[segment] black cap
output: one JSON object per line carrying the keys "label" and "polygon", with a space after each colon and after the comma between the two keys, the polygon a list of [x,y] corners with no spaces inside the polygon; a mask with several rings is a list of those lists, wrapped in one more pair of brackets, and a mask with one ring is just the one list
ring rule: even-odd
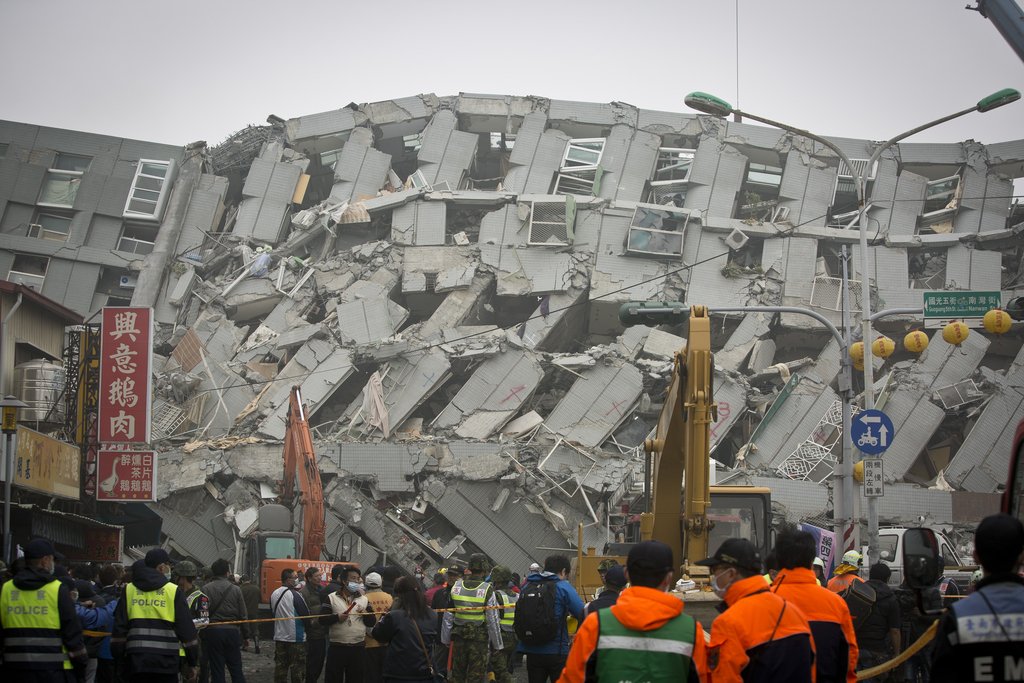
{"label": "black cap", "polygon": [[1024,526],[1021,521],[1007,514],[1002,513],[985,517],[978,526],[975,533],[975,551],[983,567],[990,571],[1007,564],[1011,565],[1024,551]]}
{"label": "black cap", "polygon": [[50,541],[44,538],[34,538],[24,547],[24,555],[27,560],[31,560],[40,559],[47,556],[52,556],[56,557],[57,553]]}
{"label": "black cap", "polygon": [[627,582],[624,568],[620,565],[614,565],[607,570],[604,579],[605,584],[614,588],[624,588]]}
{"label": "black cap", "polygon": [[697,565],[712,567],[719,565],[728,565],[756,572],[762,572],[762,563],[760,555],[755,546],[748,539],[730,538],[723,542],[713,556],[696,562]]}
{"label": "black cap", "polygon": [[161,548],[154,548],[147,552],[145,559],[145,565],[151,568],[155,568],[161,564],[173,564],[167,551]]}
{"label": "black cap", "polygon": [[86,580],[75,580],[75,590],[77,590],[79,599],[81,601],[87,600],[95,597],[96,593],[92,583]]}
{"label": "black cap", "polygon": [[627,569],[632,573],[636,573],[638,569],[642,573],[655,573],[672,571],[674,567],[672,549],[667,545],[659,541],[650,540],[641,542],[633,546],[630,550],[627,557]]}
{"label": "black cap", "polygon": [[481,553],[473,553],[470,557],[468,563],[468,569],[474,573],[478,573],[487,571],[487,566],[488,564],[486,556]]}

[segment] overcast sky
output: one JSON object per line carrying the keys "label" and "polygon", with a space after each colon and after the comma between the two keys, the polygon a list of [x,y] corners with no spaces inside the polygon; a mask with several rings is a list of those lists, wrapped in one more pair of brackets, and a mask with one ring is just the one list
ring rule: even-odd
{"label": "overcast sky", "polygon": [[[964,9],[965,0],[739,0],[738,69],[736,0],[588,0],[525,0],[497,3],[455,0],[326,1],[288,2],[216,0],[0,0],[0,118],[174,144],[205,140],[213,145],[249,123],[263,123],[269,113],[288,118],[361,103],[419,94],[496,93],[599,102],[621,101],[653,110],[686,111],[682,96],[693,90],[709,91],[751,112],[827,135],[883,140],[928,121],[971,106],[982,97],[1006,86],[1024,90],[1024,66],[988,19]],[[974,113],[916,136],[913,141],[954,142],[971,139],[986,143],[1024,138],[1024,100],[987,114]]]}

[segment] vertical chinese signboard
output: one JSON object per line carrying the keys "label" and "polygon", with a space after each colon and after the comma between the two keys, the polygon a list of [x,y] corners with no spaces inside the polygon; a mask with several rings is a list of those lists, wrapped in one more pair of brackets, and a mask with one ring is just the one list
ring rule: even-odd
{"label": "vertical chinese signboard", "polygon": [[100,358],[99,421],[99,441],[103,444],[147,444],[150,437],[150,386],[152,355],[152,312],[151,308],[104,307],[102,315]]}
{"label": "vertical chinese signboard", "polygon": [[96,496],[100,501],[156,501],[157,459],[153,451],[115,451],[101,450],[98,455],[97,477],[98,481]]}

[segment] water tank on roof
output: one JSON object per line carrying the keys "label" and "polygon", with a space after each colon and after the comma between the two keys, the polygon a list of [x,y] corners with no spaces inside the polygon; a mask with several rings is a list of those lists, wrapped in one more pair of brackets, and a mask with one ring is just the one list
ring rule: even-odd
{"label": "water tank on roof", "polygon": [[59,364],[46,359],[38,359],[18,364],[14,369],[14,385],[16,396],[28,406],[19,410],[18,418],[23,424],[38,423],[53,425],[63,424],[65,416],[64,393],[66,378],[64,368]]}

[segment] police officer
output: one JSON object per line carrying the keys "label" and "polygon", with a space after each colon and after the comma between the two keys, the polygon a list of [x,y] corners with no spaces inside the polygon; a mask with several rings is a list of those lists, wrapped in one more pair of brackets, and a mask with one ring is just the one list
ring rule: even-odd
{"label": "police officer", "polygon": [[[209,597],[194,583],[198,573],[198,569],[192,561],[183,561],[176,564],[174,570],[179,588],[186,596],[186,601],[194,624],[199,628],[209,623]],[[199,683],[206,683],[209,679],[209,670],[208,661],[203,652],[200,644],[200,660]]]}
{"label": "police officer", "polygon": [[56,551],[47,539],[37,538],[29,542],[24,549],[26,567],[4,584],[0,593],[0,623],[2,627],[3,672],[5,680],[35,682],[59,682],[84,680],[88,659],[81,628],[69,589],[53,576]]}
{"label": "police officer", "polygon": [[770,590],[762,575],[761,557],[754,545],[747,539],[730,538],[724,541],[712,557],[698,561],[698,565],[711,567],[711,589],[725,601],[725,609],[712,623],[707,659],[710,679],[716,683],[767,683],[771,681],[785,681],[793,683],[811,683],[814,669],[813,643],[809,623],[797,607]]}
{"label": "police officer", "polygon": [[488,642],[491,652],[503,650],[503,641],[500,629],[500,619],[496,609],[497,601],[491,584],[483,580],[487,570],[487,558],[478,552],[470,556],[468,565],[469,577],[456,580],[451,589],[449,606],[455,608],[456,612],[445,612],[443,619],[441,640],[445,645],[452,643],[452,666],[448,676],[451,683],[475,683],[482,681],[487,672],[489,659]]}
{"label": "police officer", "polygon": [[1019,520],[1004,513],[985,518],[976,529],[974,559],[982,566],[984,577],[971,595],[955,603],[942,619],[932,655],[931,680],[937,683],[966,680],[999,682],[1024,679],[1024,616],[1024,581],[1018,573],[1024,551],[1024,527]]}
{"label": "police officer", "polygon": [[517,643],[514,626],[515,604],[519,595],[509,589],[513,578],[509,567],[498,565],[491,570],[491,582],[494,588],[496,600],[499,606],[499,620],[503,646],[501,650],[491,653],[490,667],[496,683],[512,683],[511,670],[511,661],[515,651]]}
{"label": "police officer", "polygon": [[145,560],[136,562],[132,568],[132,582],[125,586],[123,598],[116,608],[111,644],[114,659],[126,660],[130,683],[176,683],[180,666],[179,656],[186,658],[186,680],[193,681],[197,680],[199,659],[198,634],[188,607],[185,593],[170,581],[171,561],[165,549],[157,548],[147,552]]}

